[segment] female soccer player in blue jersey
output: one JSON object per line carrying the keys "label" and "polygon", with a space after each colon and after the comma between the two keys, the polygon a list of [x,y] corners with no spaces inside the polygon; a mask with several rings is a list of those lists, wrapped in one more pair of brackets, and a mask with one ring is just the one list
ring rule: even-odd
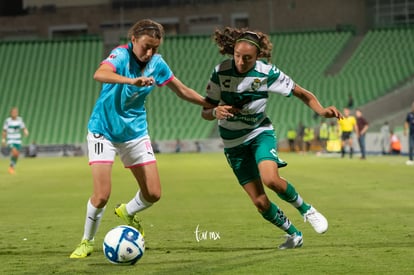
{"label": "female soccer player in blue jersey", "polygon": [[274,65],[267,63],[261,59],[271,60],[272,45],[267,34],[228,27],[223,30],[216,30],[214,35],[215,41],[223,55],[229,55],[233,58],[224,61],[215,67],[207,87],[207,100],[217,107],[211,108],[203,108],[202,117],[207,120],[218,119],[219,132],[224,144],[224,151],[230,165],[239,182],[261,214],[264,218],[287,233],[287,240],[278,247],[284,249],[301,247],[303,243],[302,233],[295,227],[276,204],[270,201],[264,190],[264,185],[276,193],[282,199],[292,204],[313,227],[317,233],[323,233],[327,231],[328,225],[327,219],[311,205],[304,201],[290,182],[280,177],[278,169],[288,164],[280,159],[277,152],[277,141],[272,124],[265,111],[269,93],[277,93],[287,97],[292,95],[300,99],[316,113],[327,118],[342,118],[341,113],[333,106],[323,108],[314,94],[301,87]]}
{"label": "female soccer player in blue jersey", "polygon": [[93,179],[93,192],[87,204],[87,210],[82,241],[69,258],[84,258],[91,254],[93,250],[94,237],[99,225],[111,192],[111,177],[112,165],[117,152],[125,167],[130,169],[139,186],[139,191],[128,203],[118,205],[115,209],[115,213],[129,225],[133,226],[144,233],[135,214],[149,207],[160,199],[161,193],[160,180],[155,158],[147,128],[146,112],[144,105],[147,95],[153,90],[155,85],[160,86],[166,85],[181,98],[192,103],[207,107],[212,107],[201,95],[186,86],[174,76],[172,71],[162,57],[157,51],[162,41],[164,33],[163,27],[156,22],[147,19],[139,21],[133,25],[128,34],[130,41],[127,45],[116,47],[101,64],[94,75],[94,79],[103,83],[102,89],[91,115],[88,126],[88,145],[89,163],[91,167]]}

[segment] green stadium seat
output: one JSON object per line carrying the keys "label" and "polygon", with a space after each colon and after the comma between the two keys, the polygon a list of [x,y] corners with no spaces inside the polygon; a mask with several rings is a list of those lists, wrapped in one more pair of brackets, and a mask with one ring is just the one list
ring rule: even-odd
{"label": "green stadium seat", "polygon": [[[4,119],[12,106],[18,106],[31,132],[30,140],[34,140],[39,144],[85,143],[87,122],[94,103],[99,94],[100,84],[92,79],[93,74],[103,57],[103,41],[97,40],[81,40],[0,42],[0,54],[8,68],[1,73],[0,78],[4,92],[0,104],[0,115]],[[341,108],[345,105],[349,94],[353,95],[358,106],[364,104],[385,94],[414,74],[414,29],[410,28],[384,30],[373,30],[368,32],[352,56],[336,75],[325,75],[326,70],[352,37],[352,32],[320,32],[272,34],[270,38],[274,45],[272,62],[299,84],[315,93],[323,105],[334,104]],[[202,139],[210,137],[216,127],[216,123],[202,120],[200,113],[202,108],[183,101],[166,87],[156,88],[147,101],[147,107],[150,133],[153,140]],[[210,36],[180,36],[166,38],[159,51],[181,81],[201,94],[205,96],[205,87],[214,66],[227,57],[221,56]],[[314,120],[312,111],[297,99],[288,99],[274,94],[269,100],[267,112],[274,123],[279,140],[285,138],[288,127],[296,127],[300,121],[307,125],[318,125],[319,121]]]}

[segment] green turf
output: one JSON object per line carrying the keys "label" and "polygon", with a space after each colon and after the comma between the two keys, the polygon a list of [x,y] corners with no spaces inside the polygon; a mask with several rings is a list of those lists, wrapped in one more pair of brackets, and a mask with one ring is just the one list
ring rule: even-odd
{"label": "green turf", "polygon": [[[91,178],[87,158],[55,158],[21,159],[17,167],[17,174],[13,176],[7,174],[7,159],[0,159],[0,274],[391,274],[412,274],[414,270],[414,167],[405,165],[406,157],[369,157],[367,161],[317,157],[313,155],[280,154],[290,164],[281,170],[281,175],[292,182],[305,200],[310,202],[327,216],[331,226],[326,234],[320,235],[314,233],[310,225],[304,223],[297,211],[269,191],[269,196],[281,207],[292,221],[304,234],[304,247],[294,250],[280,251],[276,248],[282,241],[283,232],[262,219],[237,183],[222,154],[162,154],[157,156],[163,187],[163,195],[161,201],[142,214],[146,234],[147,250],[143,258],[134,266],[119,266],[111,264],[104,258],[101,245],[105,232],[121,223],[113,213],[115,203],[128,201],[136,193],[136,185],[129,171],[123,168],[118,159],[114,166],[112,195],[96,238],[95,252],[86,259],[75,260],[68,257],[80,240],[82,235],[86,203],[92,189]],[[197,227],[203,232],[208,232],[206,240],[197,241],[194,233]]]}

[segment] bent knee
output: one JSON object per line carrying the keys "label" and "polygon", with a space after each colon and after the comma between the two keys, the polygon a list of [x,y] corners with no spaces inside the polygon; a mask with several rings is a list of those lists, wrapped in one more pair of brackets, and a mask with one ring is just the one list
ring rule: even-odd
{"label": "bent knee", "polygon": [[267,196],[265,195],[261,195],[253,199],[253,202],[256,207],[261,213],[266,211],[269,208],[270,202]]}

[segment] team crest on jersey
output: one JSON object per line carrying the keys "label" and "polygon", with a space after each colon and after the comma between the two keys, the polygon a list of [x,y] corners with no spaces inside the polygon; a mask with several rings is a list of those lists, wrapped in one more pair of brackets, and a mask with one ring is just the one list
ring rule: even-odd
{"label": "team crest on jersey", "polygon": [[260,79],[256,78],[257,79],[254,79],[251,86],[252,90],[256,91],[260,88],[261,84],[261,83]]}

